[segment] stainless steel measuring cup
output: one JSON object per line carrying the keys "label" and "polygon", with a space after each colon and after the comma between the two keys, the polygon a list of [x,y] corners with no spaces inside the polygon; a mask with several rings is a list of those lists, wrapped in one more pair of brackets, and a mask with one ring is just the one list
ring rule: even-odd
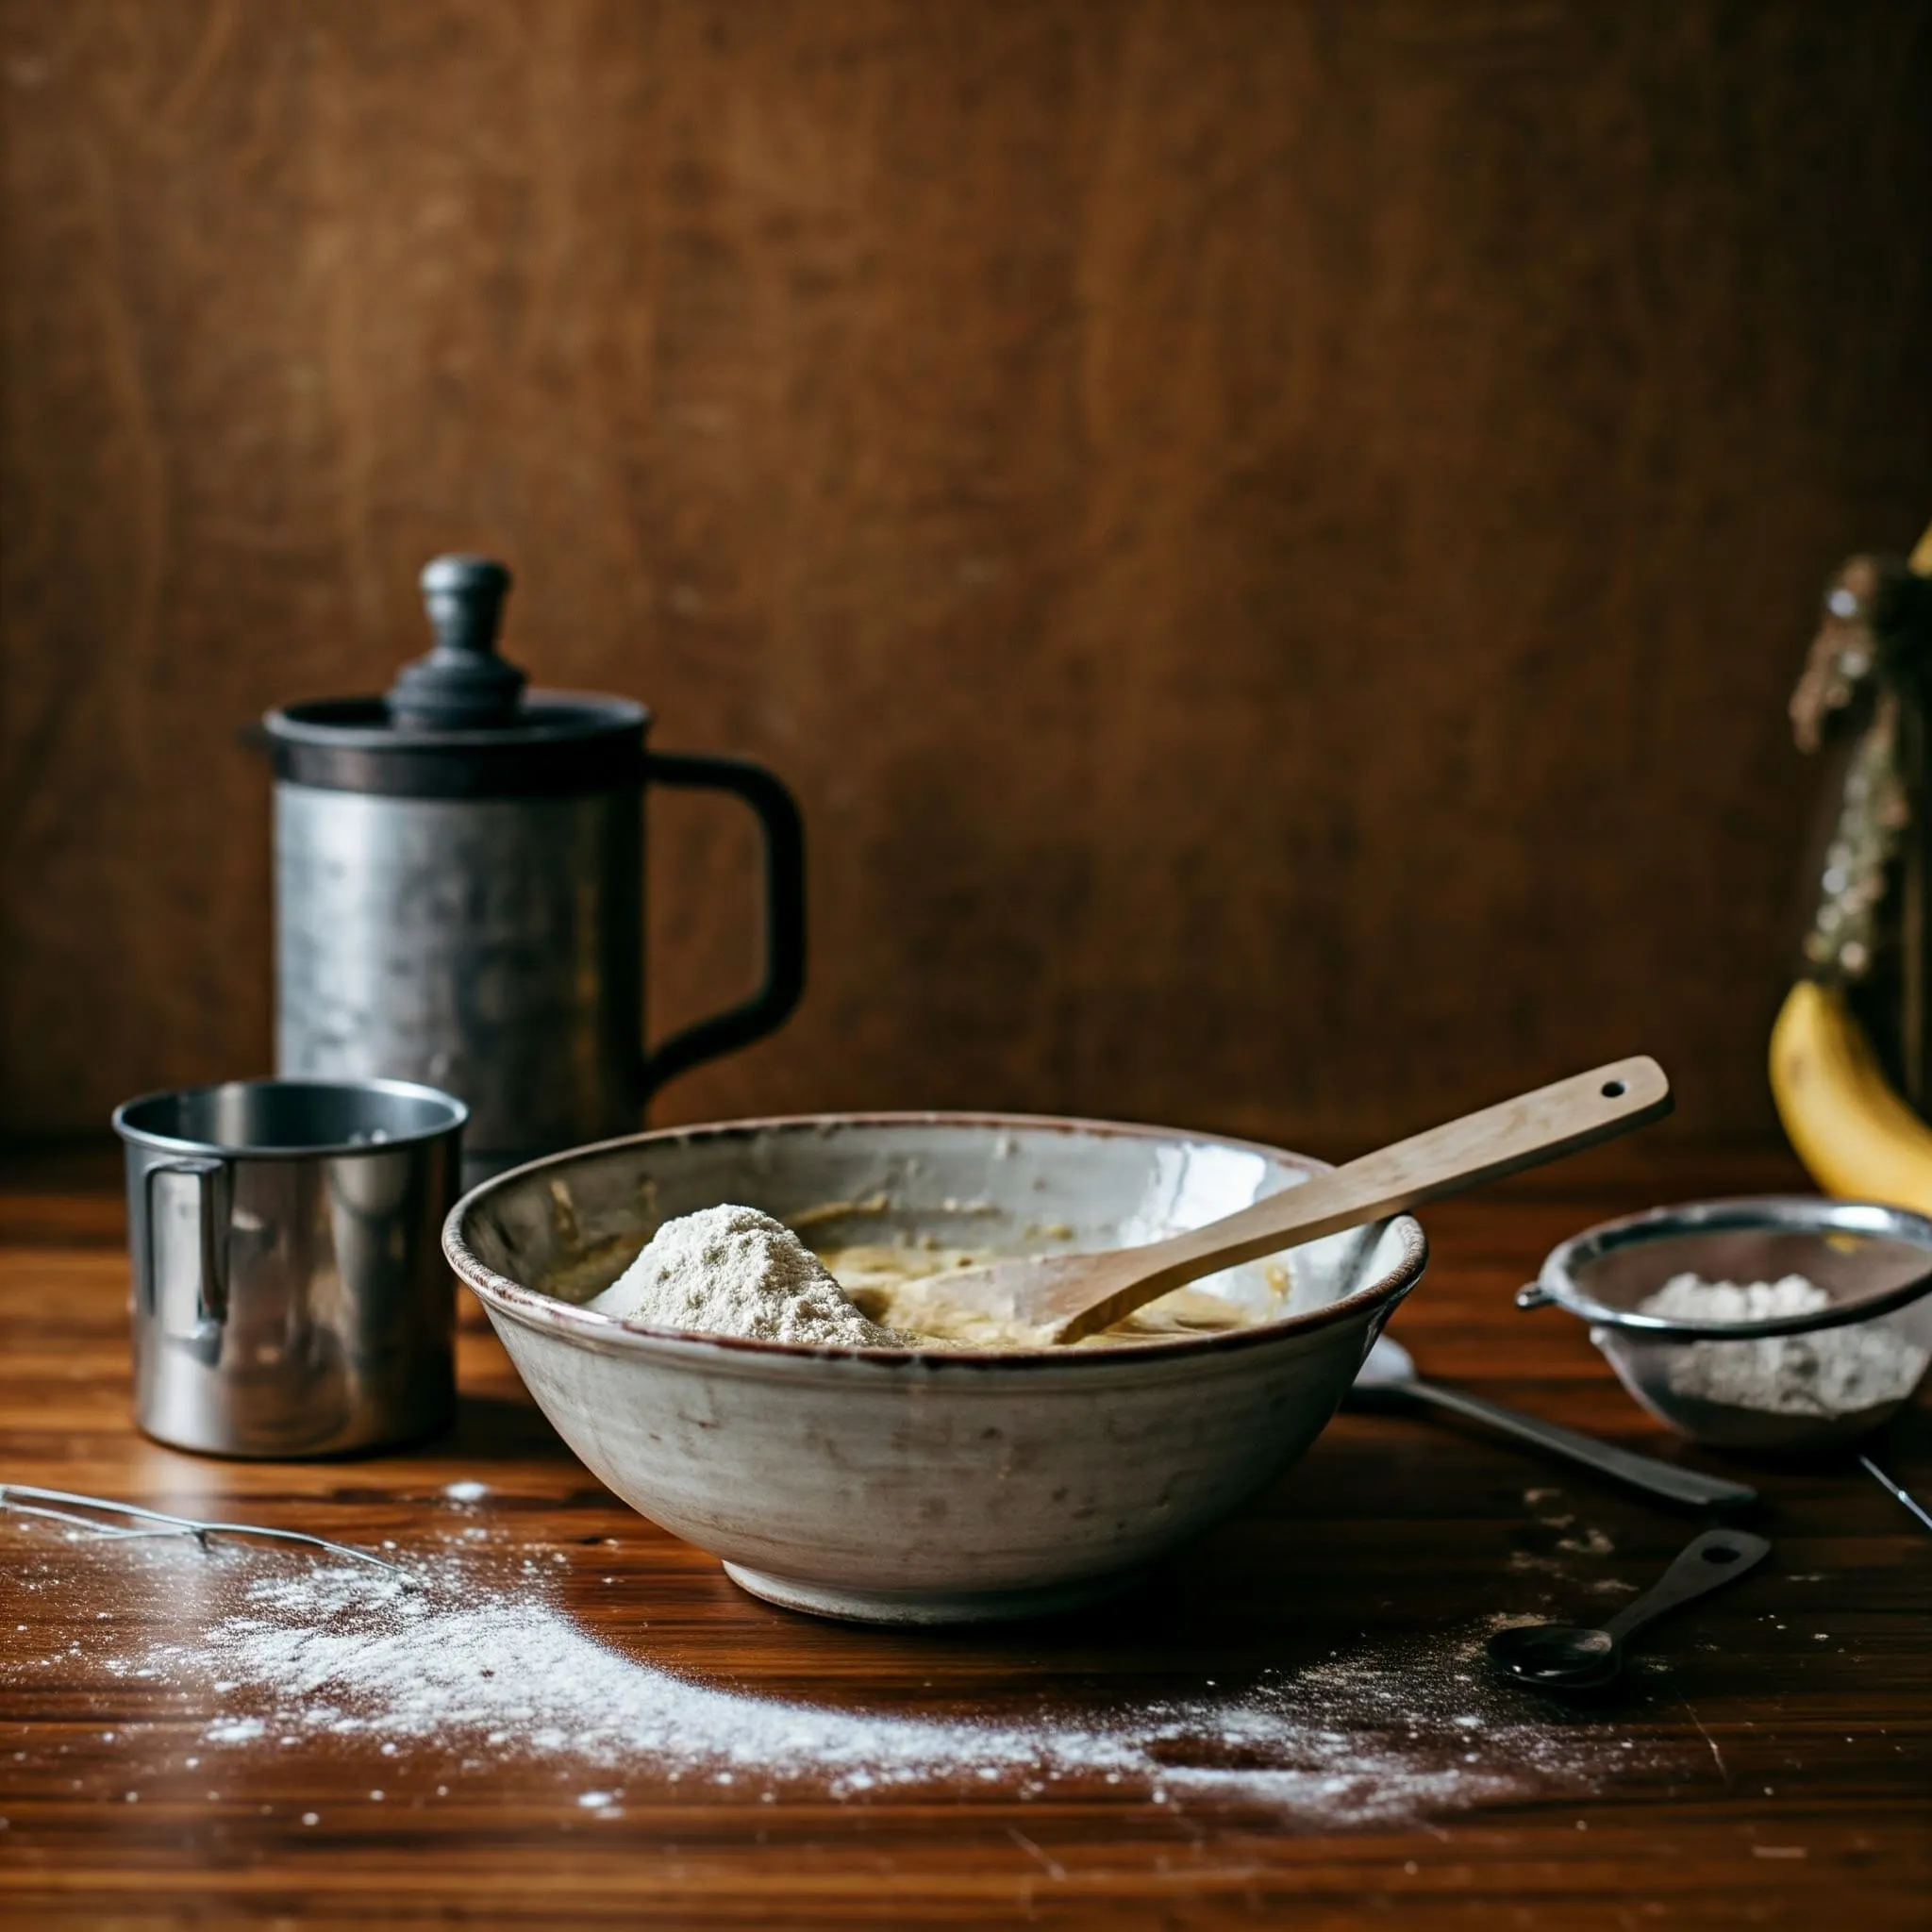
{"label": "stainless steel measuring cup", "polygon": [[305,1457],[369,1448],[425,1436],[446,1424],[454,1408],[453,1281],[440,1250],[440,1226],[458,1191],[464,1104],[431,1088],[392,1081],[258,1080],[152,1094],[123,1104],[112,1121],[125,1146],[137,1423],[149,1436],[188,1450],[242,1457]]}

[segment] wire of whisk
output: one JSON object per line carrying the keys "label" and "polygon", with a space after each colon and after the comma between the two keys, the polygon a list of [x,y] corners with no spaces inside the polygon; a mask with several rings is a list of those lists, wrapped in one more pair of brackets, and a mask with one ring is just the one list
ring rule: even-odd
{"label": "wire of whisk", "polygon": [[[192,1519],[121,1501],[23,1484],[0,1483],[0,1507],[16,1513],[62,1522],[105,1538],[125,1540],[147,1537],[190,1537],[207,1550],[215,1537],[256,1538],[300,1544],[380,1569],[395,1577],[405,1589],[417,1590],[422,1586],[400,1565],[364,1550],[307,1533],[258,1524]],[[127,1517],[156,1527],[142,1528],[106,1524],[72,1512],[78,1507]]]}
{"label": "wire of whisk", "polygon": [[1932,1530],[1932,1514],[1910,1494],[1891,1478],[1868,1457],[1860,1455],[1858,1459],[1862,1465],[1880,1484],[1890,1494],[1928,1528]]}

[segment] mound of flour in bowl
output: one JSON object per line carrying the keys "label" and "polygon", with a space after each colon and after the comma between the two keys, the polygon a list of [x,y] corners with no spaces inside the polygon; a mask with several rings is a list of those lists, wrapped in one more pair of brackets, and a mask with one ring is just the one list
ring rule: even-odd
{"label": "mound of flour in bowl", "polygon": [[769,1215],[745,1206],[724,1205],[666,1221],[618,1280],[587,1305],[595,1311],[658,1327],[794,1343],[854,1346],[892,1346],[902,1338],[867,1319],[844,1295],[837,1281],[790,1228]]}

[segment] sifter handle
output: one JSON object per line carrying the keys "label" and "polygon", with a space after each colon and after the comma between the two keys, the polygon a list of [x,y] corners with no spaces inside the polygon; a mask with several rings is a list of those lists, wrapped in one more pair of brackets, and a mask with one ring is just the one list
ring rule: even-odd
{"label": "sifter handle", "polygon": [[805,984],[806,924],[804,832],[801,817],[791,793],[774,774],[751,761],[721,757],[651,752],[645,758],[645,781],[682,789],[724,791],[743,799],[758,819],[764,841],[765,924],[765,970],[763,983],[750,999],[680,1030],[643,1055],[640,1094],[646,1099],[678,1074],[772,1033],[789,1018],[800,1001]]}

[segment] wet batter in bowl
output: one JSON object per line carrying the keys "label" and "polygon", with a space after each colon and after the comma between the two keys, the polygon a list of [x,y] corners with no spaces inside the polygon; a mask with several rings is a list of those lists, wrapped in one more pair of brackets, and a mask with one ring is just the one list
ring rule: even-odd
{"label": "wet batter in bowl", "polygon": [[[875,1324],[930,1341],[982,1348],[1038,1345],[980,1309],[946,1309],[941,1287],[912,1295],[906,1292],[911,1283],[929,1284],[948,1272],[978,1266],[998,1257],[989,1253],[936,1245],[858,1244],[819,1250],[819,1257],[852,1303]],[[1076,1346],[1216,1332],[1252,1324],[1253,1316],[1233,1303],[1207,1290],[1188,1286],[1170,1293]]]}

